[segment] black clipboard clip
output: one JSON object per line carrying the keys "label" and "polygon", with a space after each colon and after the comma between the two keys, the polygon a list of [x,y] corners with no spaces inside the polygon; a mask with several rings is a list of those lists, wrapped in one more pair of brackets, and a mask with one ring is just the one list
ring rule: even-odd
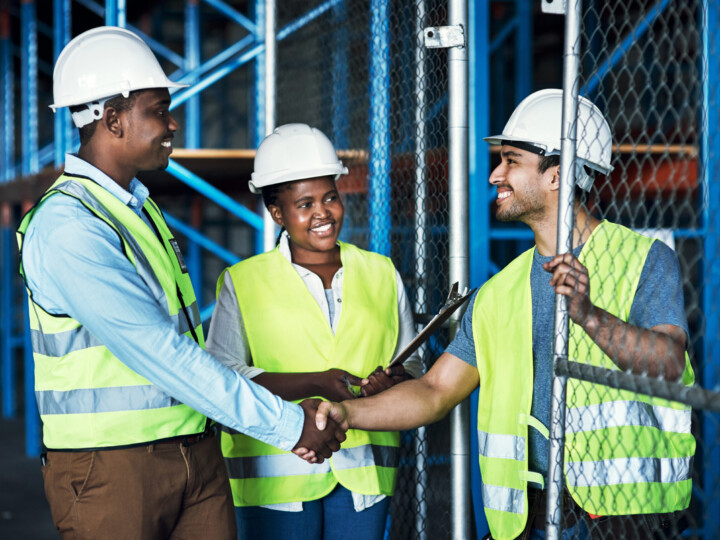
{"label": "black clipboard clip", "polygon": [[473,289],[468,292],[467,289],[462,293],[459,292],[459,283],[455,282],[452,286],[444,304],[433,318],[422,330],[388,365],[388,367],[405,361],[426,341],[430,338],[433,333],[456,311],[472,296],[477,289]]}

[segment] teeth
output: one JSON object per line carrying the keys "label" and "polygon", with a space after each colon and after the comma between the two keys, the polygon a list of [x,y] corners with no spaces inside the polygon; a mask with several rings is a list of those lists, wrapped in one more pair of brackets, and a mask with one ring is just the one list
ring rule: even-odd
{"label": "teeth", "polygon": [[172,141],[163,141],[161,144],[163,147],[170,148],[172,147]]}
{"label": "teeth", "polygon": [[507,191],[503,192],[499,192],[498,195],[498,199],[503,199],[508,197],[511,195],[511,191]]}
{"label": "teeth", "polygon": [[318,227],[313,228],[312,230],[316,232],[326,232],[330,230],[331,226],[331,224],[329,223]]}

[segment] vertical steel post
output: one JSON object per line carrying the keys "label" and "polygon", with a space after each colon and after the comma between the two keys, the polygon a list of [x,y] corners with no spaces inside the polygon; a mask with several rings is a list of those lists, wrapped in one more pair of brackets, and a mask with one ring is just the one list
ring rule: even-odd
{"label": "vertical steel post", "polygon": [[391,169],[390,152],[390,104],[389,87],[390,83],[389,16],[389,0],[371,0],[370,81],[370,156],[368,186],[369,212],[369,244],[370,250],[387,256],[391,254],[390,232],[391,226],[391,213],[390,202],[391,196],[390,173]]}
{"label": "vertical steel post", "polygon": [[[490,133],[490,17],[489,0],[470,0],[469,5],[469,26],[468,38],[469,60],[469,146],[472,150],[469,154],[469,183],[468,188],[469,210],[469,282],[472,287],[479,286],[487,280],[490,274],[490,237],[489,200],[490,188],[488,181],[490,170],[490,157],[489,148],[481,139]],[[477,434],[476,436],[478,391],[471,395],[470,414],[471,443],[470,464],[471,491],[477,536],[481,537],[489,532],[482,499],[482,481],[477,458]]]}
{"label": "vertical steel post", "polygon": [[528,0],[515,0],[515,15],[517,22],[515,33],[515,60],[514,64],[515,88],[515,102],[518,103],[532,92],[533,84],[533,64],[532,60],[533,54],[532,42],[533,32],[532,5]]}
{"label": "vertical steel post", "polygon": [[[265,37],[265,79],[264,118],[265,122],[263,135],[268,135],[275,129],[276,119],[276,77],[277,55],[276,24],[276,5],[275,0],[265,0],[265,19],[264,23]],[[277,228],[268,211],[263,208],[263,240],[264,250],[268,251],[274,248],[277,234]]]}
{"label": "vertical steel post", "polygon": [[[185,71],[189,72],[196,69],[201,63],[200,41],[199,0],[187,0],[185,14]],[[187,100],[185,105],[186,119],[184,132],[185,136],[185,147],[194,149],[200,147],[201,141],[201,110],[200,95],[197,94]],[[195,83],[195,78],[186,82],[191,85]]]}
{"label": "vertical steel post", "polygon": [[14,70],[10,29],[10,13],[6,3],[2,3],[0,9],[0,113],[2,117],[2,139],[0,143],[0,182],[8,182],[13,176],[15,147],[14,142],[14,119],[14,81],[15,75]]}
{"label": "vertical steel post", "polygon": [[34,0],[22,0],[21,7],[21,79],[22,91],[21,102],[22,160],[21,175],[36,174],[39,170],[38,131],[37,82],[37,26],[35,6]]}
{"label": "vertical steel post", "polygon": [[[254,67],[254,101],[253,105],[255,122],[253,126],[254,144],[254,148],[257,148],[262,141],[266,133],[265,108],[266,85],[265,68],[265,49],[256,56]],[[255,38],[259,41],[262,34],[262,41],[265,41],[264,33],[265,25],[265,0],[255,0],[254,6],[255,12],[255,22],[258,33]],[[265,249],[264,235],[265,225],[265,212],[263,202],[259,201],[257,207],[258,214],[264,216],[263,224],[264,228],[255,230],[255,249],[256,253],[262,253]]]}
{"label": "vertical steel post", "polygon": [[[703,243],[703,265],[704,279],[702,297],[706,331],[703,342],[702,386],[709,389],[717,388],[720,383],[720,338],[717,333],[720,326],[720,302],[717,295],[720,288],[720,186],[718,179],[720,168],[718,161],[718,123],[720,119],[720,97],[718,93],[720,78],[717,68],[720,57],[717,35],[720,30],[720,17],[716,3],[704,0],[702,7],[703,56],[701,62],[703,93],[703,107],[706,117],[702,119],[701,148],[703,191],[703,225],[706,231]],[[702,440],[706,442],[703,451],[703,482],[705,497],[702,503],[703,511],[703,521],[701,537],[706,540],[717,537],[717,529],[711,525],[717,526],[715,503],[718,499],[711,494],[717,492],[720,481],[720,432],[717,413],[704,412]]]}
{"label": "vertical steel post", "polygon": [[[426,9],[425,0],[417,0],[416,9],[414,34],[415,52],[414,57],[415,67],[414,88],[415,100],[414,123],[415,149],[415,237],[414,248],[416,292],[415,313],[426,313],[427,262],[428,258],[427,214],[425,206],[427,195],[426,174],[428,146],[426,128],[427,103],[426,88],[426,72],[424,38],[424,29],[426,21]],[[414,441],[416,462],[415,463],[415,497],[416,501],[415,528],[417,540],[428,540],[428,530],[426,526],[427,514],[427,484],[428,480],[427,463],[427,436],[426,429],[423,425],[416,430]],[[422,325],[418,325],[417,331],[422,330]]]}
{"label": "vertical steel post", "polygon": [[332,139],[335,147],[344,149],[349,148],[349,139],[348,134],[350,124],[348,114],[348,56],[349,34],[345,25],[347,18],[346,0],[340,0],[332,7],[334,25],[333,38],[334,44],[332,52],[332,67],[331,74],[333,82],[332,93]]}
{"label": "vertical steel post", "polygon": [[108,26],[115,26],[126,27],[126,0],[106,0],[105,5],[105,24]]}
{"label": "vertical steel post", "polygon": [[11,224],[11,208],[9,202],[2,202],[0,206],[0,229],[2,236],[1,240],[0,265],[0,308],[1,334],[0,355],[2,399],[2,416],[7,419],[16,417],[15,364],[12,345],[13,337],[13,320],[15,311],[13,309],[13,271],[14,261],[12,244],[14,240]]}
{"label": "vertical steel post", "polygon": [[[560,185],[558,211],[557,240],[557,254],[572,252],[574,214],[575,161],[577,134],[577,107],[579,87],[580,50],[581,43],[580,30],[582,4],[582,0],[568,0],[565,23],[563,79],[563,108],[560,171]],[[562,508],[564,435],[565,419],[565,402],[567,383],[567,377],[554,375],[552,385],[552,389],[549,462],[547,496],[546,531],[548,540],[556,540],[560,539]],[[555,309],[553,358],[554,368],[558,360],[568,358],[569,342],[569,321],[567,297],[555,294]]]}
{"label": "vertical steel post", "polygon": [[[71,8],[71,4],[70,0],[54,0],[53,23],[54,34],[53,37],[53,57],[56,61],[63,48],[69,41],[71,30],[70,18]],[[61,167],[64,163],[64,157],[70,142],[71,133],[69,126],[70,119],[69,110],[67,107],[57,109],[53,116],[54,124],[54,163],[56,168]]]}
{"label": "vertical steel post", "polygon": [[[449,278],[451,283],[458,281],[461,287],[466,287],[469,283],[468,230],[468,48],[466,43],[448,49],[449,90],[448,108],[449,112],[448,124],[449,136],[448,160],[449,182]],[[452,509],[453,539],[469,539],[471,527],[469,448],[469,400],[465,400],[451,412],[451,443]],[[448,24],[452,26],[460,25],[467,34],[467,0],[449,0]],[[460,317],[454,316],[451,323],[451,337],[456,333]]]}

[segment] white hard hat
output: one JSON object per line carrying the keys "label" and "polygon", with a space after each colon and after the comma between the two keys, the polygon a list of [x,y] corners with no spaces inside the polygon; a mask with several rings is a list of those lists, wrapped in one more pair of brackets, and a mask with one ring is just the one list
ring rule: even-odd
{"label": "white hard hat", "polygon": [[332,143],[320,130],[301,123],[281,125],[263,140],[257,150],[254,161],[254,171],[249,182],[249,188],[252,193],[261,193],[262,187],[298,180],[332,175],[336,180],[340,175],[348,174],[348,170],[338,158]]}
{"label": "white hard hat", "polygon": [[168,79],[150,48],[140,37],[128,30],[118,27],[105,26],[92,29],[77,36],[66,45],[57,59],[53,74],[53,86],[54,102],[50,107],[54,112],[57,108],[88,104],[103,101],[92,108],[90,114],[82,115],[78,118],[73,115],[76,125],[81,127],[99,118],[102,113],[102,106],[105,100],[120,94],[128,98],[130,91],[153,88],[182,88],[188,85],[174,83]]}
{"label": "white hard hat", "polygon": [[[563,91],[559,89],[546,89],[534,93],[524,99],[515,109],[500,135],[485,137],[485,141],[491,144],[506,144],[518,147],[544,155],[559,155],[561,150],[562,108]],[[576,184],[588,192],[594,179],[586,174],[584,166],[607,175],[614,169],[611,164],[612,144],[612,137],[609,126],[603,115],[595,105],[584,97],[579,96],[577,114],[577,148],[576,155],[578,163],[576,170]]]}

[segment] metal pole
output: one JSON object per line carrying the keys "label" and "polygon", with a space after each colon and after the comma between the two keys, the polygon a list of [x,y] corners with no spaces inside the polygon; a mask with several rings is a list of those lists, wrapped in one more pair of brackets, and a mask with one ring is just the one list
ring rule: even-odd
{"label": "metal pole", "polygon": [[[469,58],[469,145],[474,151],[469,153],[469,184],[468,189],[469,211],[469,282],[471,286],[479,286],[487,280],[490,274],[490,188],[488,181],[490,170],[490,157],[489,148],[482,142],[482,137],[490,133],[490,71],[489,67],[491,55],[490,46],[490,11],[489,0],[475,0],[469,2],[469,30],[468,34]],[[477,455],[477,435],[473,427],[477,425],[477,405],[479,394],[476,389],[471,396],[470,412],[471,440],[470,468],[471,491],[476,531],[480,538],[489,532],[482,499],[482,482]]]}
{"label": "metal pole", "polygon": [[532,45],[533,29],[532,4],[526,0],[515,0],[515,15],[517,22],[515,33],[515,60],[514,64],[515,88],[515,102],[518,103],[532,92],[533,71],[533,65],[532,60],[533,50]]}
{"label": "metal pole", "polygon": [[[187,0],[186,6],[185,23],[185,71],[193,71],[201,64],[200,41],[199,0]],[[190,148],[199,148],[201,143],[201,110],[200,95],[195,95],[187,100],[186,105],[185,147]],[[194,78],[187,81],[190,85],[194,84],[196,79]]]}
{"label": "metal pole", "polygon": [[10,15],[7,3],[3,2],[1,6],[0,17],[0,76],[2,80],[0,84],[0,113],[2,117],[3,135],[0,150],[0,181],[7,182],[14,176],[14,130],[14,107],[15,103],[14,94],[14,81],[15,75],[13,66],[12,45],[10,30]]}
{"label": "metal pole", "polygon": [[[415,241],[414,246],[416,289],[415,312],[423,314],[426,310],[426,265],[428,257],[427,216],[425,205],[427,190],[425,175],[427,146],[426,119],[427,108],[425,51],[423,41],[426,13],[425,0],[418,0],[416,6],[415,31],[415,76],[414,80],[415,92],[415,111],[414,120],[415,142]],[[414,440],[416,461],[415,466],[415,477],[416,481],[415,492],[416,504],[415,529],[418,540],[427,540],[428,531],[425,525],[427,518],[427,502],[426,495],[428,478],[427,465],[427,435],[425,426],[417,428]],[[422,325],[418,325],[417,331],[421,330]]]}
{"label": "metal pole", "polygon": [[[704,388],[715,389],[720,385],[720,369],[718,362],[720,358],[720,337],[717,332],[720,327],[720,303],[717,298],[720,287],[720,209],[720,186],[718,182],[718,123],[720,119],[718,88],[720,81],[717,67],[720,56],[717,36],[720,29],[720,18],[716,4],[705,0],[703,4],[703,56],[701,62],[703,93],[703,110],[707,116],[702,119],[701,148],[703,191],[703,225],[707,232],[703,243],[704,261],[703,305],[703,311],[706,317],[702,370]],[[701,537],[706,540],[717,537],[717,529],[713,527],[713,518],[720,477],[720,431],[717,415],[706,411],[703,415],[703,440],[706,444],[703,453],[703,484],[705,488],[705,496],[702,503],[703,511],[703,525]]]}
{"label": "metal pole", "polygon": [[115,26],[126,27],[126,0],[106,0],[105,5],[105,24],[108,26]]}
{"label": "metal pole", "polygon": [[[448,159],[449,181],[449,274],[450,282],[459,282],[462,288],[469,284],[468,228],[468,47],[464,44],[448,49],[449,73],[449,119],[448,123],[449,137]],[[451,440],[452,512],[453,538],[458,540],[470,538],[471,522],[469,448],[469,403],[467,399],[451,412]],[[467,32],[467,0],[449,0],[449,26],[460,26]],[[460,316],[455,316],[451,323],[451,338],[456,333]]]}
{"label": "metal pole", "polygon": [[22,0],[21,9],[21,76],[22,92],[21,101],[22,149],[23,153],[21,175],[36,174],[39,170],[38,130],[37,83],[37,26],[34,0]]}
{"label": "metal pole", "polygon": [[[265,118],[264,135],[268,135],[276,128],[276,78],[277,56],[276,23],[276,5],[275,0],[265,0],[265,22],[264,26],[265,32],[265,98],[264,102]],[[264,250],[268,251],[274,248],[277,235],[277,228],[267,209],[263,209],[263,240]]]}
{"label": "metal pole", "polygon": [[[574,213],[575,165],[577,130],[577,107],[579,83],[580,49],[580,16],[582,8],[582,0],[568,1],[565,24],[564,62],[563,71],[563,109],[560,168],[560,181],[557,233],[557,254],[572,252]],[[560,539],[562,508],[564,435],[565,419],[565,401],[567,382],[567,376],[554,375],[552,385],[552,389],[549,462],[547,496],[546,531],[548,540],[556,540]],[[555,373],[558,360],[567,359],[569,346],[569,318],[567,308],[567,297],[556,293],[555,300],[553,367]]]}
{"label": "metal pole", "polygon": [[[71,31],[70,15],[71,11],[70,0],[54,0],[54,10],[53,14],[54,22],[53,52],[56,61],[64,47],[68,42]],[[61,167],[64,163],[65,153],[69,145],[71,134],[69,127],[69,110],[66,106],[57,110],[53,115],[54,125],[54,163],[56,168]]]}
{"label": "metal pole", "polygon": [[[251,108],[254,112],[254,122],[251,132],[254,138],[254,148],[257,148],[262,141],[266,133],[265,126],[265,88],[266,84],[265,69],[265,47],[262,46],[256,57],[254,65],[254,102]],[[255,14],[256,40],[264,42],[265,14],[265,0],[255,0],[254,4]],[[264,232],[266,228],[263,202],[258,200],[257,207],[257,214],[264,217],[261,219],[263,226],[255,231],[255,253],[262,253],[265,249]]]}
{"label": "metal pole", "polygon": [[3,418],[12,418],[16,417],[15,364],[12,342],[13,338],[13,271],[14,261],[12,244],[13,240],[13,232],[11,226],[11,207],[7,201],[0,204],[0,228],[2,232],[2,239],[0,261],[1,271],[0,275],[1,283],[1,291],[0,304],[2,311],[0,315],[2,339],[0,354],[1,364],[2,414]]}
{"label": "metal pole", "polygon": [[371,5],[370,80],[370,159],[368,185],[370,250],[385,255],[389,256],[391,251],[390,239],[391,217],[390,201],[391,197],[390,176],[390,101],[389,91],[390,79],[389,22],[388,18],[389,10],[388,0],[372,0]]}
{"label": "metal pole", "polygon": [[347,16],[346,1],[340,0],[333,7],[333,19],[334,25],[333,38],[334,44],[332,52],[332,69],[330,74],[333,82],[332,97],[332,113],[333,141],[336,148],[349,148],[349,140],[348,135],[350,124],[348,113],[348,54],[349,36],[346,26]]}

